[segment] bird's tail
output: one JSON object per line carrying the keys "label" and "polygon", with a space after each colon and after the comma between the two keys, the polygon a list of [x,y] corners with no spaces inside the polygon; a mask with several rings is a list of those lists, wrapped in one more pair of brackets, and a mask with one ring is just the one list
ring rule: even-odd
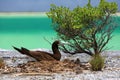
{"label": "bird's tail", "polygon": [[18,48],[13,46],[14,49],[23,54],[25,54],[31,56],[29,53],[29,50],[25,48],[21,47],[21,49]]}
{"label": "bird's tail", "polygon": [[31,52],[31,51],[25,48],[21,47],[21,49],[17,48],[13,46],[13,48],[22,54],[29,56],[34,58],[39,61],[39,59],[36,59],[36,58]]}
{"label": "bird's tail", "polygon": [[21,49],[24,53],[25,54],[30,52],[28,49],[21,47]]}

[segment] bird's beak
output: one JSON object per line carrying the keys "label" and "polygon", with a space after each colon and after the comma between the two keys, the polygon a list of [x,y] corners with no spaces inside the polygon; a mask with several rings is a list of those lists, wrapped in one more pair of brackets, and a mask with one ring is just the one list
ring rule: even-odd
{"label": "bird's beak", "polygon": [[60,44],[58,45],[64,46],[65,45],[69,45],[69,43],[64,41],[60,41]]}

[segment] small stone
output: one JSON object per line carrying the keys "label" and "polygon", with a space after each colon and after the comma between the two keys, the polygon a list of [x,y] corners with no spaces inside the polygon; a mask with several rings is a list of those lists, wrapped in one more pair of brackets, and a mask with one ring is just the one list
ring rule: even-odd
{"label": "small stone", "polygon": [[80,64],[80,59],[78,57],[75,62],[75,64]]}

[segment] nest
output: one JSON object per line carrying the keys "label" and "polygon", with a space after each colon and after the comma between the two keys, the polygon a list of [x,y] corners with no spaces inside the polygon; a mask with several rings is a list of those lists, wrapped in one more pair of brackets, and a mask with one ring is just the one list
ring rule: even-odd
{"label": "nest", "polygon": [[66,59],[63,61],[41,61],[37,62],[39,61],[35,62],[28,62],[24,64],[19,65],[16,67],[9,67],[5,66],[5,67],[2,71],[2,73],[44,73],[42,74],[47,73],[59,73],[70,72],[74,72],[78,74],[83,72],[82,71],[85,69],[88,69],[89,67],[90,66],[82,65],[80,64],[79,60],[75,61],[71,61],[71,60]]}
{"label": "nest", "polygon": [[32,72],[37,73],[54,73],[69,72],[79,72],[77,71],[82,72],[82,66],[81,68],[80,64],[77,64],[73,62],[68,60],[69,61],[65,60],[63,61],[47,61],[33,62],[29,62],[25,64],[17,66],[20,68],[21,68],[21,72],[30,73]]}

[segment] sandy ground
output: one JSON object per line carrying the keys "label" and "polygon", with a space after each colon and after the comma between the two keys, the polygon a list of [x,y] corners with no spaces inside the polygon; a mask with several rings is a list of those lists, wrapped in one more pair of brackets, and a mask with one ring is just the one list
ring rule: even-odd
{"label": "sandy ground", "polygon": [[[0,80],[120,80],[120,51],[105,51],[107,52],[103,52],[102,54],[105,58],[106,59],[105,63],[105,67],[102,71],[98,71],[84,70],[81,72],[76,74],[76,73],[71,71],[67,71],[60,73],[53,73],[49,72],[45,73],[31,73],[33,72],[29,73],[8,73],[0,74]],[[11,66],[15,66],[19,64],[27,63],[27,61],[33,60],[33,59],[24,55],[22,55],[15,51],[12,51],[0,50],[0,56],[6,60],[4,61],[8,64],[7,65]],[[81,62],[88,62],[90,60],[90,56],[89,56],[85,54],[79,54],[73,55],[73,56],[62,53],[62,57],[61,62],[64,59],[76,60],[74,59],[79,58]],[[44,50],[50,52],[52,51],[49,50]]]}

